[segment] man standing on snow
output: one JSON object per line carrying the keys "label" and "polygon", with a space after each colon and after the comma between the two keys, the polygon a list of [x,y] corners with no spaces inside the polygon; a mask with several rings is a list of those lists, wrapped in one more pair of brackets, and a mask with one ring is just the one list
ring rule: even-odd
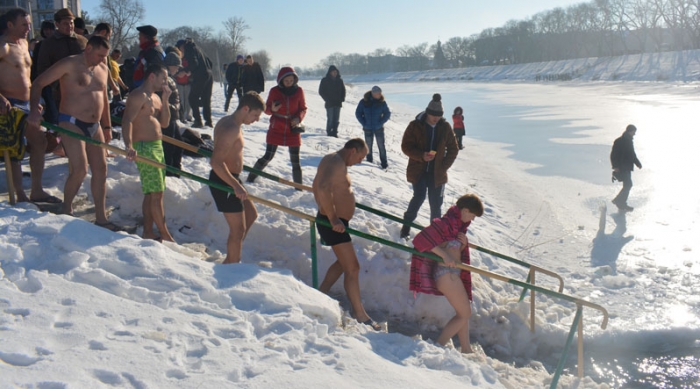
{"label": "man standing on snow", "polygon": [[[340,151],[324,156],[318,166],[317,174],[313,183],[313,193],[318,207],[317,220],[317,228],[322,240],[322,244],[331,246],[337,258],[336,262],[331,265],[319,289],[322,293],[327,293],[340,276],[344,274],[344,286],[352,307],[355,319],[359,322],[370,326],[376,330],[380,330],[380,326],[369,317],[362,304],[359,285],[359,276],[360,266],[349,234],[346,230],[355,210],[355,200],[347,167],[359,164],[365,157],[368,151],[366,143],[360,137],[348,141]],[[332,227],[319,223],[320,220],[329,223]]]}
{"label": "man standing on snow", "polygon": [[[416,218],[419,210],[425,199],[427,190],[431,213],[430,220],[441,217],[441,208],[444,196],[444,187],[448,180],[447,171],[452,165],[456,158],[459,151],[453,130],[447,121],[442,117],[444,112],[440,94],[434,94],[432,99],[424,113],[419,114],[417,118],[409,124],[404,134],[402,142],[402,150],[409,158],[406,174],[408,182],[413,185],[413,196],[404,215],[405,223],[412,223]],[[410,231],[410,224],[404,224],[400,233],[401,238],[408,239]]]}
{"label": "man standing on snow", "polygon": [[227,254],[224,264],[239,263],[241,259],[243,241],[258,215],[256,207],[248,197],[248,193],[242,184],[240,177],[243,167],[243,150],[244,146],[243,125],[249,125],[257,121],[265,110],[265,103],[260,95],[254,92],[249,92],[240,99],[238,107],[234,113],[219,120],[214,129],[214,148],[211,160],[212,169],[210,173],[209,179],[214,182],[231,187],[236,194],[230,193],[210,186],[210,190],[218,211],[223,213],[229,228],[229,233],[227,241]]}
{"label": "man standing on snow", "polygon": [[613,171],[613,180],[617,180],[622,182],[623,186],[620,192],[612,201],[620,211],[632,211],[634,208],[626,204],[632,185],[631,174],[634,169],[634,164],[640,169],[643,167],[636,155],[634,148],[633,139],[636,133],[636,126],[629,124],[622,135],[614,141],[610,157]]}
{"label": "man standing on snow", "polygon": [[319,94],[324,100],[327,113],[327,124],[326,128],[327,136],[338,137],[338,128],[341,108],[346,96],[346,89],[344,83],[336,66],[332,64],[328,70],[327,74],[321,81],[319,87]]}

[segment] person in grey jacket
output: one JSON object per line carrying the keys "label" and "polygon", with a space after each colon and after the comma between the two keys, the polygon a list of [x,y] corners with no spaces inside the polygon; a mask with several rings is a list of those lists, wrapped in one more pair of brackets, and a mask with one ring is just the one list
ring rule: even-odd
{"label": "person in grey jacket", "polygon": [[384,124],[390,119],[391,113],[382,93],[381,87],[373,86],[371,90],[365,93],[363,100],[360,101],[355,112],[356,117],[362,126],[365,134],[365,138],[368,148],[368,152],[366,160],[371,163],[373,162],[372,150],[375,137],[376,138],[380,159],[382,169],[386,169],[388,164],[385,146]]}

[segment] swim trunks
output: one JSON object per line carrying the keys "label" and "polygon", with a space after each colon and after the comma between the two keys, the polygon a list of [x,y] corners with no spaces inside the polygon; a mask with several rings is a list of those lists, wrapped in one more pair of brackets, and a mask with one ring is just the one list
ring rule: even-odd
{"label": "swim trunks", "polygon": [[[136,164],[140,174],[140,178],[142,186],[142,192],[145,194],[160,192],[164,192],[165,188],[165,169],[158,168],[148,164],[136,161]],[[138,155],[147,158],[154,160],[165,165],[163,146],[161,140],[146,142],[136,142],[132,148],[137,151]]]}
{"label": "swim trunks", "polygon": [[[330,223],[328,217],[324,215],[319,212],[316,216],[316,224],[318,232],[321,237],[321,244],[327,246],[333,246],[344,243],[351,242],[351,238],[350,234],[346,231],[342,233],[338,233],[331,228],[318,222],[320,220]],[[341,222],[345,225],[346,229],[349,225],[349,221],[341,218]]]}
{"label": "swim trunks", "polygon": [[[244,211],[243,202],[232,193],[210,186],[209,188],[216,205],[219,212],[226,213],[240,213]],[[230,186],[212,170],[211,170],[209,178],[210,181],[229,187]],[[232,174],[235,179],[242,184],[242,182],[238,174]]]}
{"label": "swim trunks", "polygon": [[13,98],[7,98],[7,99],[13,107],[15,107],[23,111],[24,113],[29,114],[30,112],[30,103],[29,101],[21,100]]}
{"label": "swim trunks", "polygon": [[82,121],[70,115],[62,113],[59,113],[59,119],[58,117],[59,122],[68,122],[73,124],[77,126],[83,133],[87,137],[92,138],[99,129],[100,127],[99,123],[90,123]]}
{"label": "swim trunks", "polygon": [[[25,135],[27,115],[22,108],[17,107],[13,107],[4,115],[0,115],[0,150],[7,150],[12,161],[21,161],[25,154],[27,145]],[[12,99],[8,99],[12,103]]]}

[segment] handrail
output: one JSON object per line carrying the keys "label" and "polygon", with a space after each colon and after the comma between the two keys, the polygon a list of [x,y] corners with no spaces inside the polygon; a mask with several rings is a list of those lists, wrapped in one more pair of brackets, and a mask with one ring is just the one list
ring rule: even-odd
{"label": "handrail", "polygon": [[[470,243],[469,246],[474,249],[494,256],[552,277],[559,281],[558,291],[562,293],[564,286],[564,279],[558,274],[549,270],[483,247]],[[287,180],[244,165],[244,170],[251,172],[259,176],[302,190],[309,191],[313,191],[312,187]],[[425,227],[413,222],[408,223],[403,219],[360,203],[355,202],[357,208],[399,223],[411,225],[413,227],[421,230]],[[212,153],[208,150],[202,149],[171,137],[163,136],[164,141],[189,151],[194,152],[207,157],[211,157]],[[520,301],[524,298],[526,290],[521,294]]]}
{"label": "handrail", "polygon": [[[577,311],[564,352],[561,357],[550,388],[555,389],[564,364],[573,335],[578,326],[579,340],[578,344],[579,350],[578,375],[583,377],[583,348],[582,307],[586,306],[598,310],[603,314],[602,329],[606,329],[609,316],[607,310],[601,306],[560,292],[556,292],[525,282],[518,281],[487,270],[464,264],[460,264],[456,266],[463,270],[472,272],[531,290],[533,294],[531,300],[534,315],[535,291],[577,304]],[[311,224],[312,261],[316,261],[314,254],[316,250],[314,223],[320,223],[328,227],[333,227],[328,220],[318,220],[314,217],[270,201],[253,196],[248,196],[251,200],[292,215],[308,220]],[[350,234],[426,258],[436,261],[440,265],[444,265],[442,258],[432,253],[424,253],[409,247],[347,227],[346,231]],[[137,156],[136,160],[180,175],[236,195],[231,187],[210,181],[198,176],[144,157]],[[41,122],[44,126],[122,155],[128,154],[125,150],[118,148],[46,122]],[[315,278],[317,270],[315,266],[312,262],[312,271]],[[318,283],[315,279],[314,284]]]}

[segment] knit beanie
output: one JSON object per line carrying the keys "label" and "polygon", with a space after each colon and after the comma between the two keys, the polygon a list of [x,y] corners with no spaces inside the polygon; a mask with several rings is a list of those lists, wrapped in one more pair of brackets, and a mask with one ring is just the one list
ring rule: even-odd
{"label": "knit beanie", "polygon": [[182,65],[181,58],[174,52],[170,52],[165,56],[164,61],[165,66],[180,66]]}
{"label": "knit beanie", "polygon": [[425,111],[428,114],[434,116],[442,117],[444,112],[443,106],[441,102],[441,95],[437,93],[435,94],[434,94],[432,99]]}

